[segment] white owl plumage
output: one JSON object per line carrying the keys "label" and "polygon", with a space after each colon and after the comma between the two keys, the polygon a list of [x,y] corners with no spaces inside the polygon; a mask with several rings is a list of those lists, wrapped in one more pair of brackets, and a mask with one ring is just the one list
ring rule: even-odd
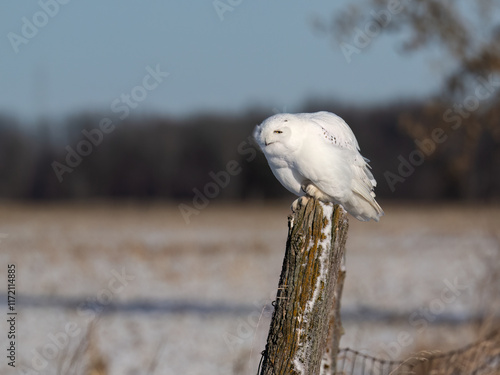
{"label": "white owl plumage", "polygon": [[264,154],[275,176],[286,189],[299,196],[308,195],[323,201],[340,204],[352,215],[359,220],[366,221],[372,219],[378,221],[384,212],[376,201],[373,190],[377,183],[369,169],[368,160],[360,154],[358,143],[351,129],[342,118],[330,112],[323,112],[291,114],[285,113],[271,116],[255,128],[254,137]]}

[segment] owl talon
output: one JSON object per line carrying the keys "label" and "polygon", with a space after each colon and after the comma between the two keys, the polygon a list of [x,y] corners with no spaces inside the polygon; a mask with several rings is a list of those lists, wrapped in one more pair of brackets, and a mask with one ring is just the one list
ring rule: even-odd
{"label": "owl talon", "polygon": [[296,212],[306,205],[309,199],[310,198],[306,196],[302,196],[293,201],[291,208],[292,212]]}
{"label": "owl talon", "polygon": [[315,198],[320,200],[324,202],[331,202],[332,200],[329,196],[325,194],[319,189],[314,185],[311,183],[312,184],[303,185],[302,188],[304,192],[305,192],[307,196]]}
{"label": "owl talon", "polygon": [[309,196],[314,197],[315,195],[316,188],[312,184],[302,185],[302,190]]}

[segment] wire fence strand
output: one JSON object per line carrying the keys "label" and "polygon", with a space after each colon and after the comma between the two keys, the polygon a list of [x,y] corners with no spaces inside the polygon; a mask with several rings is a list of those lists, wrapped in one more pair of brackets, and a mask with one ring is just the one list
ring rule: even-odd
{"label": "wire fence strand", "polygon": [[391,361],[381,358],[374,357],[349,348],[340,349],[337,359],[337,375],[401,375],[405,374],[420,375],[428,374],[437,375],[500,375],[500,328],[487,335],[483,339],[458,349],[444,353],[434,352],[419,352],[402,361]]}

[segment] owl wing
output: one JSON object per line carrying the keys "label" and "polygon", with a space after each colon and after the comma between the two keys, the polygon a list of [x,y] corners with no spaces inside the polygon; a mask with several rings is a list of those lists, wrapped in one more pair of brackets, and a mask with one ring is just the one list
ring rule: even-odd
{"label": "owl wing", "polygon": [[359,151],[359,145],[352,130],[342,118],[330,112],[323,111],[321,112],[302,114],[311,122],[322,128],[323,134],[329,142],[338,147],[348,149],[357,152]]}
{"label": "owl wing", "polygon": [[[369,202],[374,202],[375,194],[373,190],[377,184],[370,170],[369,161],[360,154],[359,149],[359,145],[352,130],[342,118],[332,113],[326,111],[308,114],[308,120],[320,128],[319,133],[324,142],[338,149],[343,150],[344,161],[349,167],[351,178],[350,187],[354,193],[359,195]],[[321,186],[325,192],[329,192],[329,186]]]}

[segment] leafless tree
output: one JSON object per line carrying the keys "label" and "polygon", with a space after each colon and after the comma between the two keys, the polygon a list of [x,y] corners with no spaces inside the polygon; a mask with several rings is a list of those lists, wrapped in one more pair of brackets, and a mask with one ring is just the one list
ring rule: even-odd
{"label": "leafless tree", "polygon": [[[314,20],[315,29],[332,35],[345,54],[359,53],[365,48],[374,48],[378,34],[391,34],[397,41],[397,46],[403,54],[427,51],[436,51],[443,74],[441,89],[425,104],[423,110],[416,113],[401,113],[399,124],[409,136],[416,140],[433,139],[433,131],[438,128],[443,129],[446,140],[436,146],[435,151],[427,152],[427,157],[445,156],[448,177],[459,189],[457,196],[478,196],[478,186],[492,186],[491,181],[483,181],[493,178],[494,169],[477,174],[470,171],[482,167],[484,158],[494,158],[493,165],[500,166],[500,67],[500,0],[459,1],[461,0],[360,0],[335,14],[330,20],[318,18]],[[484,150],[494,150],[492,155]]]}

